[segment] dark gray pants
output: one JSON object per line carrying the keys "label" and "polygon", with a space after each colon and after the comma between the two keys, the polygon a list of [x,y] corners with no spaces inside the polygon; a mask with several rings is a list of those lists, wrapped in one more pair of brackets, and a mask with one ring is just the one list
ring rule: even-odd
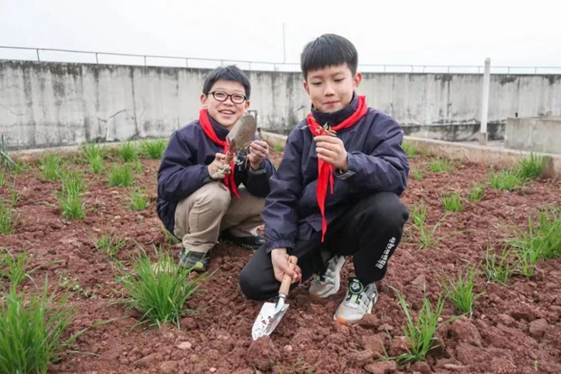
{"label": "dark gray pants", "polygon": [[[328,226],[326,237],[322,244],[321,239],[321,232],[315,232],[311,239],[306,240],[298,239],[294,248],[288,252],[298,258],[298,263],[302,271],[303,281],[315,273],[321,274],[326,268],[320,252],[326,251],[347,256],[352,256],[356,275],[363,284],[367,284],[383,279],[386,273],[388,260],[394,252],[401,238],[403,227],[408,218],[408,212],[395,193],[382,192],[363,199],[358,202]],[[270,255],[262,246],[253,256],[243,269],[240,275],[240,287],[245,296],[251,299],[265,300],[277,295],[280,284],[274,276]]]}

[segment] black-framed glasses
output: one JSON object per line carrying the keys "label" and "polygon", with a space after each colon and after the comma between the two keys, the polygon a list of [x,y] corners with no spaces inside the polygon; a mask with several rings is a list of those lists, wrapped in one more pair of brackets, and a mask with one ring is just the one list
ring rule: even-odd
{"label": "black-framed glasses", "polygon": [[220,102],[224,102],[229,98],[235,104],[240,104],[244,103],[247,99],[246,96],[239,94],[228,94],[224,92],[220,91],[211,91],[213,92],[208,93],[212,95],[214,99]]}

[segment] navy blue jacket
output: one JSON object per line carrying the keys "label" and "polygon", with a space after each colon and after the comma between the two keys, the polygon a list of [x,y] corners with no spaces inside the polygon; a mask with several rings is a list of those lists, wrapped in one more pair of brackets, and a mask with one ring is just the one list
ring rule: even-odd
{"label": "navy blue jacket", "polygon": [[[409,170],[408,160],[401,146],[403,136],[403,132],[397,122],[387,115],[369,107],[366,114],[353,126],[339,131],[337,135],[343,142],[348,153],[348,171],[341,175],[335,173],[333,194],[328,190],[326,201],[326,217],[329,223],[346,211],[362,198],[378,192],[393,192],[399,195],[404,191]],[[317,174],[317,155],[313,138],[304,119],[289,134],[284,151],[284,156],[276,175],[271,178],[271,191],[267,197],[263,216],[265,227],[266,251],[277,248],[294,248],[297,239],[310,239],[314,231],[321,231],[321,217],[316,198]],[[312,112],[319,124],[328,122],[335,125],[353,113],[358,103],[357,95],[346,108],[331,114]]]}
{"label": "navy blue jacket", "polygon": [[[187,197],[205,184],[211,182],[207,167],[214,159],[216,153],[223,153],[223,149],[206,136],[197,120],[174,132],[171,137],[160,164],[158,175],[158,188],[157,211],[158,215],[168,230],[173,234],[175,222],[175,210],[178,202]],[[249,193],[258,197],[265,197],[269,192],[269,179],[274,172],[274,168],[269,160],[265,160],[259,170],[254,171],[250,169],[248,163],[240,163],[236,166],[235,175],[236,186],[243,183]],[[228,130],[215,121],[212,117],[208,117],[218,137],[224,141]]]}

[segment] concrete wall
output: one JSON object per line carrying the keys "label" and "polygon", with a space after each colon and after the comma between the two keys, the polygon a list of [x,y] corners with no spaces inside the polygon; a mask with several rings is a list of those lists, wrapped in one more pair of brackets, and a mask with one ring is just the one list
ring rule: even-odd
{"label": "concrete wall", "polygon": [[534,117],[532,118],[508,118],[507,121],[505,135],[505,146],[509,148],[527,151],[561,154],[561,117],[541,118],[543,117]]}
{"label": "concrete wall", "polygon": [[[18,149],[65,145],[98,140],[109,141],[148,137],[165,136],[198,116],[200,90],[207,70],[181,68],[10,61],[0,61],[0,133],[9,149]],[[367,73],[358,92],[367,95],[369,104],[393,116],[402,124],[407,134],[449,140],[465,140],[473,137],[479,126],[482,76],[467,74]],[[489,127],[489,139],[503,138],[506,117],[514,117],[516,112],[521,117],[549,115],[561,115],[561,75],[497,75],[491,77]],[[257,110],[259,127],[285,133],[309,111],[309,103],[302,86],[302,74],[277,72],[249,72],[252,85],[251,109]]]}

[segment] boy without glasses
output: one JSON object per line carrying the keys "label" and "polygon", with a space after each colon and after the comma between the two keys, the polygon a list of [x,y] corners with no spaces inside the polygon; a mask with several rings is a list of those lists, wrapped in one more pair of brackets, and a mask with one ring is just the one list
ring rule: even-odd
{"label": "boy without glasses", "polygon": [[[346,257],[351,255],[356,275],[350,279],[345,297],[333,315],[336,320],[346,323],[356,322],[370,312],[378,297],[376,285],[385,275],[388,261],[398,245],[408,213],[399,198],[405,187],[409,168],[406,156],[401,146],[403,134],[398,124],[387,115],[367,106],[365,97],[354,93],[363,78],[357,71],[358,56],[355,47],[346,38],[327,33],[307,44],[301,55],[301,66],[304,77],[304,88],[312,104],[311,113],[289,133],[280,167],[271,180],[271,191],[267,198],[263,215],[265,226],[265,243],[254,255],[242,271],[240,278],[241,290],[250,299],[266,299],[275,296],[284,274],[291,275],[293,283],[312,277],[309,291],[314,297],[326,298],[338,292],[340,285],[340,272]],[[289,264],[289,254],[298,257],[298,265]]]}
{"label": "boy without glasses", "polygon": [[249,107],[250,83],[245,74],[234,65],[215,69],[206,78],[200,98],[202,106],[197,120],[176,131],[171,137],[158,171],[158,191],[157,212],[166,229],[182,240],[183,248],[180,258],[180,264],[198,271],[206,271],[208,264],[208,253],[216,244],[220,235],[251,249],[259,247],[263,241],[256,231],[261,222],[260,215],[264,205],[264,198],[269,191],[269,179],[274,170],[269,159],[269,149],[267,143],[261,140],[255,140],[250,144],[248,153],[239,155],[236,162],[228,161],[226,136],[235,123],[239,120]]}

